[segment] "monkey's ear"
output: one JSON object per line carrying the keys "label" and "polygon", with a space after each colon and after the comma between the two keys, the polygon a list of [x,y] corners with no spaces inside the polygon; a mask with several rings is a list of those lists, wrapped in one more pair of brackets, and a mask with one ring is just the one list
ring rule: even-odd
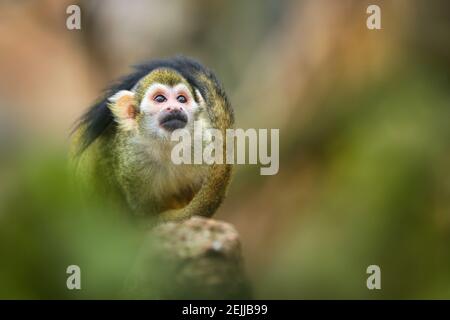
{"label": "monkey's ear", "polygon": [[198,89],[195,89],[194,92],[196,97],[199,102],[199,105],[203,107],[206,106],[206,103],[203,97]]}
{"label": "monkey's ear", "polygon": [[121,129],[127,131],[135,129],[137,125],[136,121],[137,109],[137,104],[135,98],[135,93],[131,91],[125,90],[121,90],[112,96],[108,98],[109,102],[108,106],[112,112],[116,121],[119,125]]}

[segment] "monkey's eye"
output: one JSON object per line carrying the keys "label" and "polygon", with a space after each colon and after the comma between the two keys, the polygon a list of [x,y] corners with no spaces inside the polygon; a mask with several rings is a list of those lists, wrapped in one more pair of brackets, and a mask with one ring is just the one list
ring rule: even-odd
{"label": "monkey's eye", "polygon": [[186,103],[187,101],[186,97],[184,95],[180,95],[177,97],[177,101],[181,103]]}
{"label": "monkey's eye", "polygon": [[165,97],[162,95],[157,95],[154,99],[156,102],[161,103],[166,101],[167,100],[166,97]]}

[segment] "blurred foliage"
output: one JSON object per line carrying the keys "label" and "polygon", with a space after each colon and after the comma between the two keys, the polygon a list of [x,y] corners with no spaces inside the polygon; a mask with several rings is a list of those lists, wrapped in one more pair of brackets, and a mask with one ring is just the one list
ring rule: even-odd
{"label": "blurred foliage", "polygon": [[[361,106],[340,116],[333,131],[333,141],[324,152],[323,171],[316,201],[308,209],[308,217],[297,218],[296,232],[283,237],[283,246],[272,260],[274,265],[268,268],[270,276],[261,287],[261,297],[310,298],[448,298],[450,281],[449,222],[449,173],[450,128],[447,123],[450,118],[449,99],[445,78],[439,79],[439,74],[414,69],[400,71],[388,79],[363,90],[325,103],[331,109],[336,109],[339,104]],[[363,266],[378,264],[382,271],[382,291],[368,291],[364,283],[368,276]]]}
{"label": "blurred foliage", "polygon": [[[132,265],[140,236],[139,230],[132,225],[131,221],[120,216],[115,208],[94,197],[88,201],[80,198],[81,193],[70,178],[65,159],[59,151],[48,150],[46,154],[25,151],[14,165],[14,187],[9,190],[8,198],[2,205],[2,214],[0,218],[0,250],[2,257],[0,267],[0,298],[79,298],[94,297],[115,298],[119,296],[126,276]],[[74,264],[81,268],[82,290],[69,291],[66,286],[66,279],[70,276],[66,272],[67,267]]]}

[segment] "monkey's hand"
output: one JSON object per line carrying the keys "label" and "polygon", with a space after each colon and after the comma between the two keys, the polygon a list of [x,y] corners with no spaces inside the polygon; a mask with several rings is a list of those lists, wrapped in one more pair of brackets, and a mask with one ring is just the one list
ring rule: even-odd
{"label": "monkey's hand", "polygon": [[191,216],[186,210],[182,209],[172,209],[164,211],[162,213],[158,214],[157,221],[157,223],[161,223],[171,221],[177,221],[186,219],[190,217]]}

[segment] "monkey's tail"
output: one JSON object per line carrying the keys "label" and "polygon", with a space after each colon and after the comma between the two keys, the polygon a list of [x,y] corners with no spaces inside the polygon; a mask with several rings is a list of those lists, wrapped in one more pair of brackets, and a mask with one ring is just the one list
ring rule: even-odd
{"label": "monkey's tail", "polygon": [[225,159],[227,154],[226,139],[226,129],[234,128],[234,117],[233,110],[223,89],[212,73],[207,71],[199,74],[197,78],[204,89],[202,93],[205,97],[206,103],[208,107],[207,111],[213,127],[220,130],[222,134],[222,147],[224,158],[223,164],[212,164],[209,170],[210,173],[199,191],[185,209],[183,216],[187,216],[197,215],[209,217],[213,215],[224,199],[232,174],[232,165],[226,163]]}

